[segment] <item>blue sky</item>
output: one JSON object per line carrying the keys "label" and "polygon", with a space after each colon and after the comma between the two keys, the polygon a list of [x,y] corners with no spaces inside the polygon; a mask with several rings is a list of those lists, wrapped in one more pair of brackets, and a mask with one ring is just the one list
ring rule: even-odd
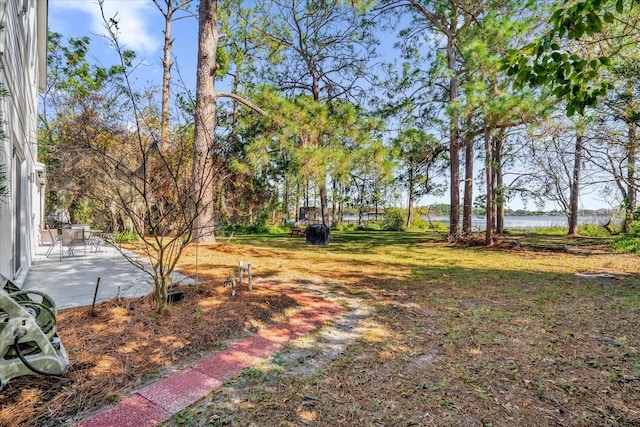
{"label": "blue sky", "polygon": [[[163,17],[151,0],[107,0],[104,5],[106,17],[117,17],[119,24],[119,38],[122,45],[136,52],[138,59],[144,61],[137,76],[141,83],[148,81],[160,82],[162,74],[161,65],[164,23]],[[101,36],[105,34],[104,24],[97,1],[93,0],[49,0],[49,31],[61,33],[64,40],[69,38],[90,35],[92,39],[90,50],[91,59],[106,66],[112,65],[117,61],[109,42]],[[197,17],[192,17],[174,21],[171,35],[175,39],[173,52],[183,77],[193,89],[195,82],[195,67],[197,55]]]}

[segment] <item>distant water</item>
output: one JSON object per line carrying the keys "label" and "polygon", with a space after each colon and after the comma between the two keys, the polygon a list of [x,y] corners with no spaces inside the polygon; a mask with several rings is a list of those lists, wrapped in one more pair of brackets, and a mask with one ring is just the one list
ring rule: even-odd
{"label": "distant water", "polygon": [[[561,227],[568,228],[568,221],[566,217],[562,216],[504,216],[504,225],[505,229],[529,229],[544,228]],[[608,217],[578,217],[578,225],[590,224],[599,225],[604,224],[608,221]],[[472,226],[474,230],[482,231],[485,230],[486,220],[484,217],[474,217],[472,220]],[[440,222],[449,225],[449,217],[439,216],[430,216],[432,217],[422,216],[426,220],[430,219],[433,222]],[[459,222],[462,226],[462,217]]]}

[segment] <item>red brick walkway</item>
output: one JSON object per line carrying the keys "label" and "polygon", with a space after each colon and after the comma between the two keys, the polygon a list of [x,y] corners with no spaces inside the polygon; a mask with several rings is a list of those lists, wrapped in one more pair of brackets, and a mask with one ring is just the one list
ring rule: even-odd
{"label": "red brick walkway", "polygon": [[[102,410],[78,423],[73,427],[130,427],[156,426],[169,419],[177,412],[197,402],[228,380],[236,376],[245,368],[268,359],[290,341],[311,331],[345,311],[339,305],[326,299],[285,288],[278,288],[282,293],[295,299],[305,309],[286,321],[259,332],[255,335],[238,342],[223,350],[200,359],[184,369],[138,390],[115,406]],[[268,283],[259,281],[255,284],[271,287]]]}

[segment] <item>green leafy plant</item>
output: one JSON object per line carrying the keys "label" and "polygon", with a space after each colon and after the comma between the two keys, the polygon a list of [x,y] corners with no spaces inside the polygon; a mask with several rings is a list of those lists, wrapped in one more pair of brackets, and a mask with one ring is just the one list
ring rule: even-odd
{"label": "green leafy plant", "polygon": [[122,243],[133,243],[138,241],[139,239],[138,234],[134,231],[130,231],[126,230],[124,231],[118,232],[116,237],[116,241]]}
{"label": "green leafy plant", "polygon": [[405,213],[401,209],[395,208],[388,208],[385,213],[385,218],[383,222],[383,226],[385,230],[390,231],[404,231],[405,227],[404,226],[406,220]]}
{"label": "green leafy plant", "polygon": [[620,252],[627,253],[633,253],[640,254],[640,238],[636,237],[624,237],[617,239],[610,244],[616,250]]}

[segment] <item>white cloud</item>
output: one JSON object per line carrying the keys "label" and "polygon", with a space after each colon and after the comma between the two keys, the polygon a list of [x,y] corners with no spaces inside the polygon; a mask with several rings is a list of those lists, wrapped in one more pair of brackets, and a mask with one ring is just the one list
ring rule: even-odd
{"label": "white cloud", "polygon": [[[150,0],[104,0],[104,13],[107,18],[116,18],[118,22],[118,39],[123,46],[134,51],[143,56],[157,52],[161,46],[162,35],[161,31],[151,32],[150,28],[154,28],[153,22],[162,16]],[[54,7],[59,10],[79,11],[88,15],[89,22],[83,24],[75,23],[79,25],[84,25],[93,33],[102,35],[106,32],[103,19],[97,1],[85,0],[55,0],[50,2],[50,10]],[[66,22],[66,26],[74,26],[74,22]]]}

